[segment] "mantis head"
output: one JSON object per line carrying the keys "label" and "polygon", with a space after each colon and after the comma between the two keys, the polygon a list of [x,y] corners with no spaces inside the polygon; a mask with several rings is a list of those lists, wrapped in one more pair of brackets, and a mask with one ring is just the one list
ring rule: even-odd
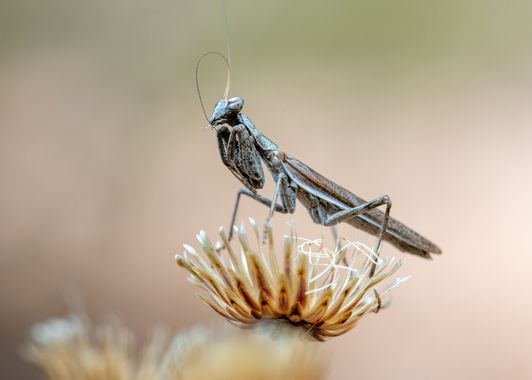
{"label": "mantis head", "polygon": [[209,118],[209,123],[214,126],[222,124],[227,122],[235,117],[239,114],[243,107],[244,101],[242,97],[235,97],[228,99],[223,99],[217,102],[215,106],[214,111],[210,119]]}

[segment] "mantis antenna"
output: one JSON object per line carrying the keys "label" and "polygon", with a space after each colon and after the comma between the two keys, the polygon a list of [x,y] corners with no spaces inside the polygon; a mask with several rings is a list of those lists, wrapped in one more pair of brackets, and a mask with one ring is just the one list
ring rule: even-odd
{"label": "mantis antenna", "polygon": [[226,8],[225,0],[222,0],[222,5],[224,17],[225,32],[226,40],[227,57],[221,53],[216,51],[211,51],[204,54],[197,61],[195,73],[196,87],[200,103],[205,117],[208,122],[209,120],[205,108],[202,97],[200,89],[199,80],[199,67],[202,60],[206,57],[210,55],[218,55],[223,59],[226,64],[227,68],[226,84],[223,99],[227,99],[229,93],[230,87],[231,61],[231,56],[229,34],[228,20]]}
{"label": "mantis antenna", "polygon": [[227,68],[227,75],[225,91],[222,99],[227,99],[229,91],[230,85],[230,64],[227,58],[222,54],[216,51],[211,51],[202,55],[198,60],[196,66],[196,87],[200,103],[207,122],[209,119],[206,112],[201,93],[200,89],[199,80],[199,66],[202,60],[206,57],[210,55],[218,55],[223,59],[226,64]]}
{"label": "mantis antenna", "polygon": [[[230,68],[231,60],[230,37],[229,30],[229,25],[227,13],[227,8],[225,0],[221,0],[224,18],[225,33],[226,41],[227,59],[228,65]],[[225,98],[227,97],[229,89],[229,88],[226,84],[226,89],[224,97]]]}

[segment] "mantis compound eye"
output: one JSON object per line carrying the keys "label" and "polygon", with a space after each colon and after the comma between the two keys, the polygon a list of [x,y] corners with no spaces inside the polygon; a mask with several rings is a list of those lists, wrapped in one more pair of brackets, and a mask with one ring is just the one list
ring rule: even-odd
{"label": "mantis compound eye", "polygon": [[240,112],[243,107],[244,101],[242,97],[235,97],[227,100],[227,104],[229,109],[235,111]]}
{"label": "mantis compound eye", "polygon": [[239,97],[235,97],[233,98],[220,100],[216,105],[213,113],[208,122],[212,125],[219,124],[225,122],[230,118],[234,116],[240,112],[243,106],[243,98]]}

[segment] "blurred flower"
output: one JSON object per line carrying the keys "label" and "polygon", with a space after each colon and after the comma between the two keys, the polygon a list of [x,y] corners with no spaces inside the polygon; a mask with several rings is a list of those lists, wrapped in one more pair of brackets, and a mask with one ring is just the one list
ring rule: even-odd
{"label": "blurred flower", "polygon": [[302,340],[292,332],[272,339],[271,333],[259,334],[237,332],[221,332],[214,333],[208,330],[197,328],[177,338],[169,355],[172,360],[171,364],[166,363],[165,367],[169,369],[166,379],[171,380],[250,380],[316,380],[323,379],[325,367],[323,355],[319,355],[316,347]]}
{"label": "blurred flower", "polygon": [[163,352],[167,345],[166,335],[161,331],[157,331],[145,347],[143,354],[139,357],[135,351],[134,338],[131,332],[124,327],[117,321],[94,326],[75,315],[62,319],[54,319],[35,325],[31,331],[31,341],[22,351],[26,359],[43,370],[49,380],[147,380],[156,379],[161,370],[160,362]]}
{"label": "blurred flower", "polygon": [[83,322],[77,315],[62,319],[53,319],[37,325],[32,329],[32,340],[24,350],[25,358],[43,370],[48,380],[250,380],[318,380],[323,378],[324,368],[323,355],[318,355],[316,348],[308,345],[292,333],[288,333],[274,339],[272,333],[260,334],[237,332],[216,332],[200,328],[196,328],[175,338],[172,344],[168,345],[168,336],[160,331],[145,345],[140,356],[134,342],[133,334],[119,323],[103,323],[95,326]]}
{"label": "blurred flower", "polygon": [[[267,243],[264,251],[257,224],[250,220],[256,242],[255,249],[251,248],[244,225],[237,230],[239,249],[235,252],[222,228],[219,233],[221,241],[214,246],[205,232],[201,231],[197,237],[206,260],[189,245],[184,245],[184,255],[176,255],[177,264],[190,272],[192,282],[205,290],[210,297],[200,294],[200,298],[230,322],[241,327],[253,327],[264,321],[285,323],[303,328],[305,333],[321,341],[333,336],[338,336],[352,329],[364,314],[379,309],[390,290],[405,280],[400,278],[377,291],[376,286],[393,275],[402,264],[393,258],[378,258],[372,250],[363,244],[340,240],[333,250],[326,248],[320,239],[314,241],[298,238],[293,231],[284,238],[284,261],[282,267],[278,265],[271,229],[267,229]],[[371,266],[376,261],[376,271],[373,277],[369,276]],[[227,252],[224,258],[220,252]]]}

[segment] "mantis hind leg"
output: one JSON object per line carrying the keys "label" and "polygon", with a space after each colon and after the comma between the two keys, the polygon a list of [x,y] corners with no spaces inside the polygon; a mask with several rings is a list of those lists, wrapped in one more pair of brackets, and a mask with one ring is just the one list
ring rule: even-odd
{"label": "mantis hind leg", "polygon": [[383,195],[365,203],[360,204],[359,206],[340,211],[326,218],[323,222],[324,225],[331,226],[348,220],[357,216],[365,213],[365,212],[383,205],[386,206],[382,223],[380,226],[379,231],[377,244],[374,250],[376,256],[370,271],[370,278],[374,275],[378,258],[382,244],[383,238],[387,228],[388,224],[391,207],[392,203],[388,195]]}
{"label": "mantis hind leg", "polygon": [[[335,225],[331,225],[333,226],[330,226],[331,233],[333,237],[333,239],[335,246],[335,252],[339,252],[341,248],[341,244],[340,237],[338,233],[337,229]],[[345,255],[342,260],[342,262],[346,267],[350,265],[349,264]]]}
{"label": "mantis hind leg", "polygon": [[[356,207],[340,211],[328,217],[325,221],[324,225],[333,226],[338,223],[348,220],[367,211],[378,207],[382,205],[386,205],[383,221],[380,227],[377,244],[374,250],[376,255],[372,264],[369,275],[370,278],[374,276],[384,235],[387,229],[392,202],[388,195],[384,195],[362,204]],[[377,290],[373,288],[377,303],[377,307],[373,312],[378,313],[381,307],[381,298]]]}

